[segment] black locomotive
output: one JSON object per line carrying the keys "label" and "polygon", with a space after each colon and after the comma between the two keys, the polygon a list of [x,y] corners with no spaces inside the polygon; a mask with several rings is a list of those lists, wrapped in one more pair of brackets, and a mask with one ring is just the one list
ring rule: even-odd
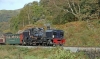
{"label": "black locomotive", "polygon": [[44,28],[31,28],[26,30],[19,34],[10,34],[12,33],[4,34],[0,39],[0,44],[12,44],[16,45],[14,44],[28,45],[49,45],[47,46],[55,45],[53,46],[58,45],[63,45],[65,43],[65,39],[63,38],[64,36],[64,32],[65,31],[61,30],[50,29],[50,27],[46,27],[49,29],[45,30]]}
{"label": "black locomotive", "polygon": [[54,30],[52,29],[44,30],[44,28],[30,28],[32,29],[28,29],[23,32],[20,36],[20,40],[21,40],[23,45],[63,45],[65,43],[65,39],[63,38],[64,36],[64,31],[62,30]]}

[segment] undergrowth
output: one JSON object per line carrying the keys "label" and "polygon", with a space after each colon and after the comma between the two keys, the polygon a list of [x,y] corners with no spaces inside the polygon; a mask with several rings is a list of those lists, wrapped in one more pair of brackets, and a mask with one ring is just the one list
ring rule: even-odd
{"label": "undergrowth", "polygon": [[64,50],[62,47],[48,48],[47,49],[36,47],[38,48],[29,48],[31,49],[27,48],[22,48],[9,45],[2,45],[4,46],[0,46],[0,59],[87,59],[89,58],[85,55],[83,54],[85,53],[75,53],[68,50]]}

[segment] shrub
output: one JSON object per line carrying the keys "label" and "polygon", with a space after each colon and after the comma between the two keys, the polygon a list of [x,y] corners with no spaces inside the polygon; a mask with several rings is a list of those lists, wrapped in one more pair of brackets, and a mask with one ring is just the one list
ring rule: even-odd
{"label": "shrub", "polygon": [[[56,48],[58,49],[54,51],[56,52],[50,56],[50,59],[56,59],[54,58],[59,59],[75,59],[76,58],[75,54],[74,54],[70,51],[69,50],[65,50],[62,48]],[[77,59],[80,58],[79,56]]]}

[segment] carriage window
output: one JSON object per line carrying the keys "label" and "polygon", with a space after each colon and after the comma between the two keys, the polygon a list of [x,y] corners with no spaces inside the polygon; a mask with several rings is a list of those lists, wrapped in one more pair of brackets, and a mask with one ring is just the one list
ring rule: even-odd
{"label": "carriage window", "polygon": [[14,38],[17,38],[17,35],[14,35]]}
{"label": "carriage window", "polygon": [[19,36],[17,35],[15,35],[14,38],[19,38]]}
{"label": "carriage window", "polygon": [[19,36],[16,37],[19,38]]}
{"label": "carriage window", "polygon": [[12,37],[8,35],[7,37],[10,38]]}
{"label": "carriage window", "polygon": [[9,36],[6,36],[6,38],[9,38]]}
{"label": "carriage window", "polygon": [[17,34],[16,37],[17,38],[18,38]]}
{"label": "carriage window", "polygon": [[16,38],[16,36],[15,34],[13,38]]}
{"label": "carriage window", "polygon": [[14,38],[14,35],[12,35],[12,38]]}

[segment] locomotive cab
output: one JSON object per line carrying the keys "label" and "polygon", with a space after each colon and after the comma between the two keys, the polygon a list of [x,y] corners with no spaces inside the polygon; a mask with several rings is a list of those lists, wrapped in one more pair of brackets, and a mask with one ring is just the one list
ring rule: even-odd
{"label": "locomotive cab", "polygon": [[52,45],[63,45],[65,43],[65,39],[63,39],[64,35],[64,32],[61,30],[47,30],[46,33],[47,44]]}
{"label": "locomotive cab", "polygon": [[57,38],[62,39],[64,35],[64,32],[60,30],[54,30],[53,33],[53,38]]}
{"label": "locomotive cab", "polygon": [[29,30],[25,30],[21,35],[20,33],[20,39],[22,42],[21,41],[22,45],[28,45],[30,41],[29,38],[30,38],[29,35]]}

